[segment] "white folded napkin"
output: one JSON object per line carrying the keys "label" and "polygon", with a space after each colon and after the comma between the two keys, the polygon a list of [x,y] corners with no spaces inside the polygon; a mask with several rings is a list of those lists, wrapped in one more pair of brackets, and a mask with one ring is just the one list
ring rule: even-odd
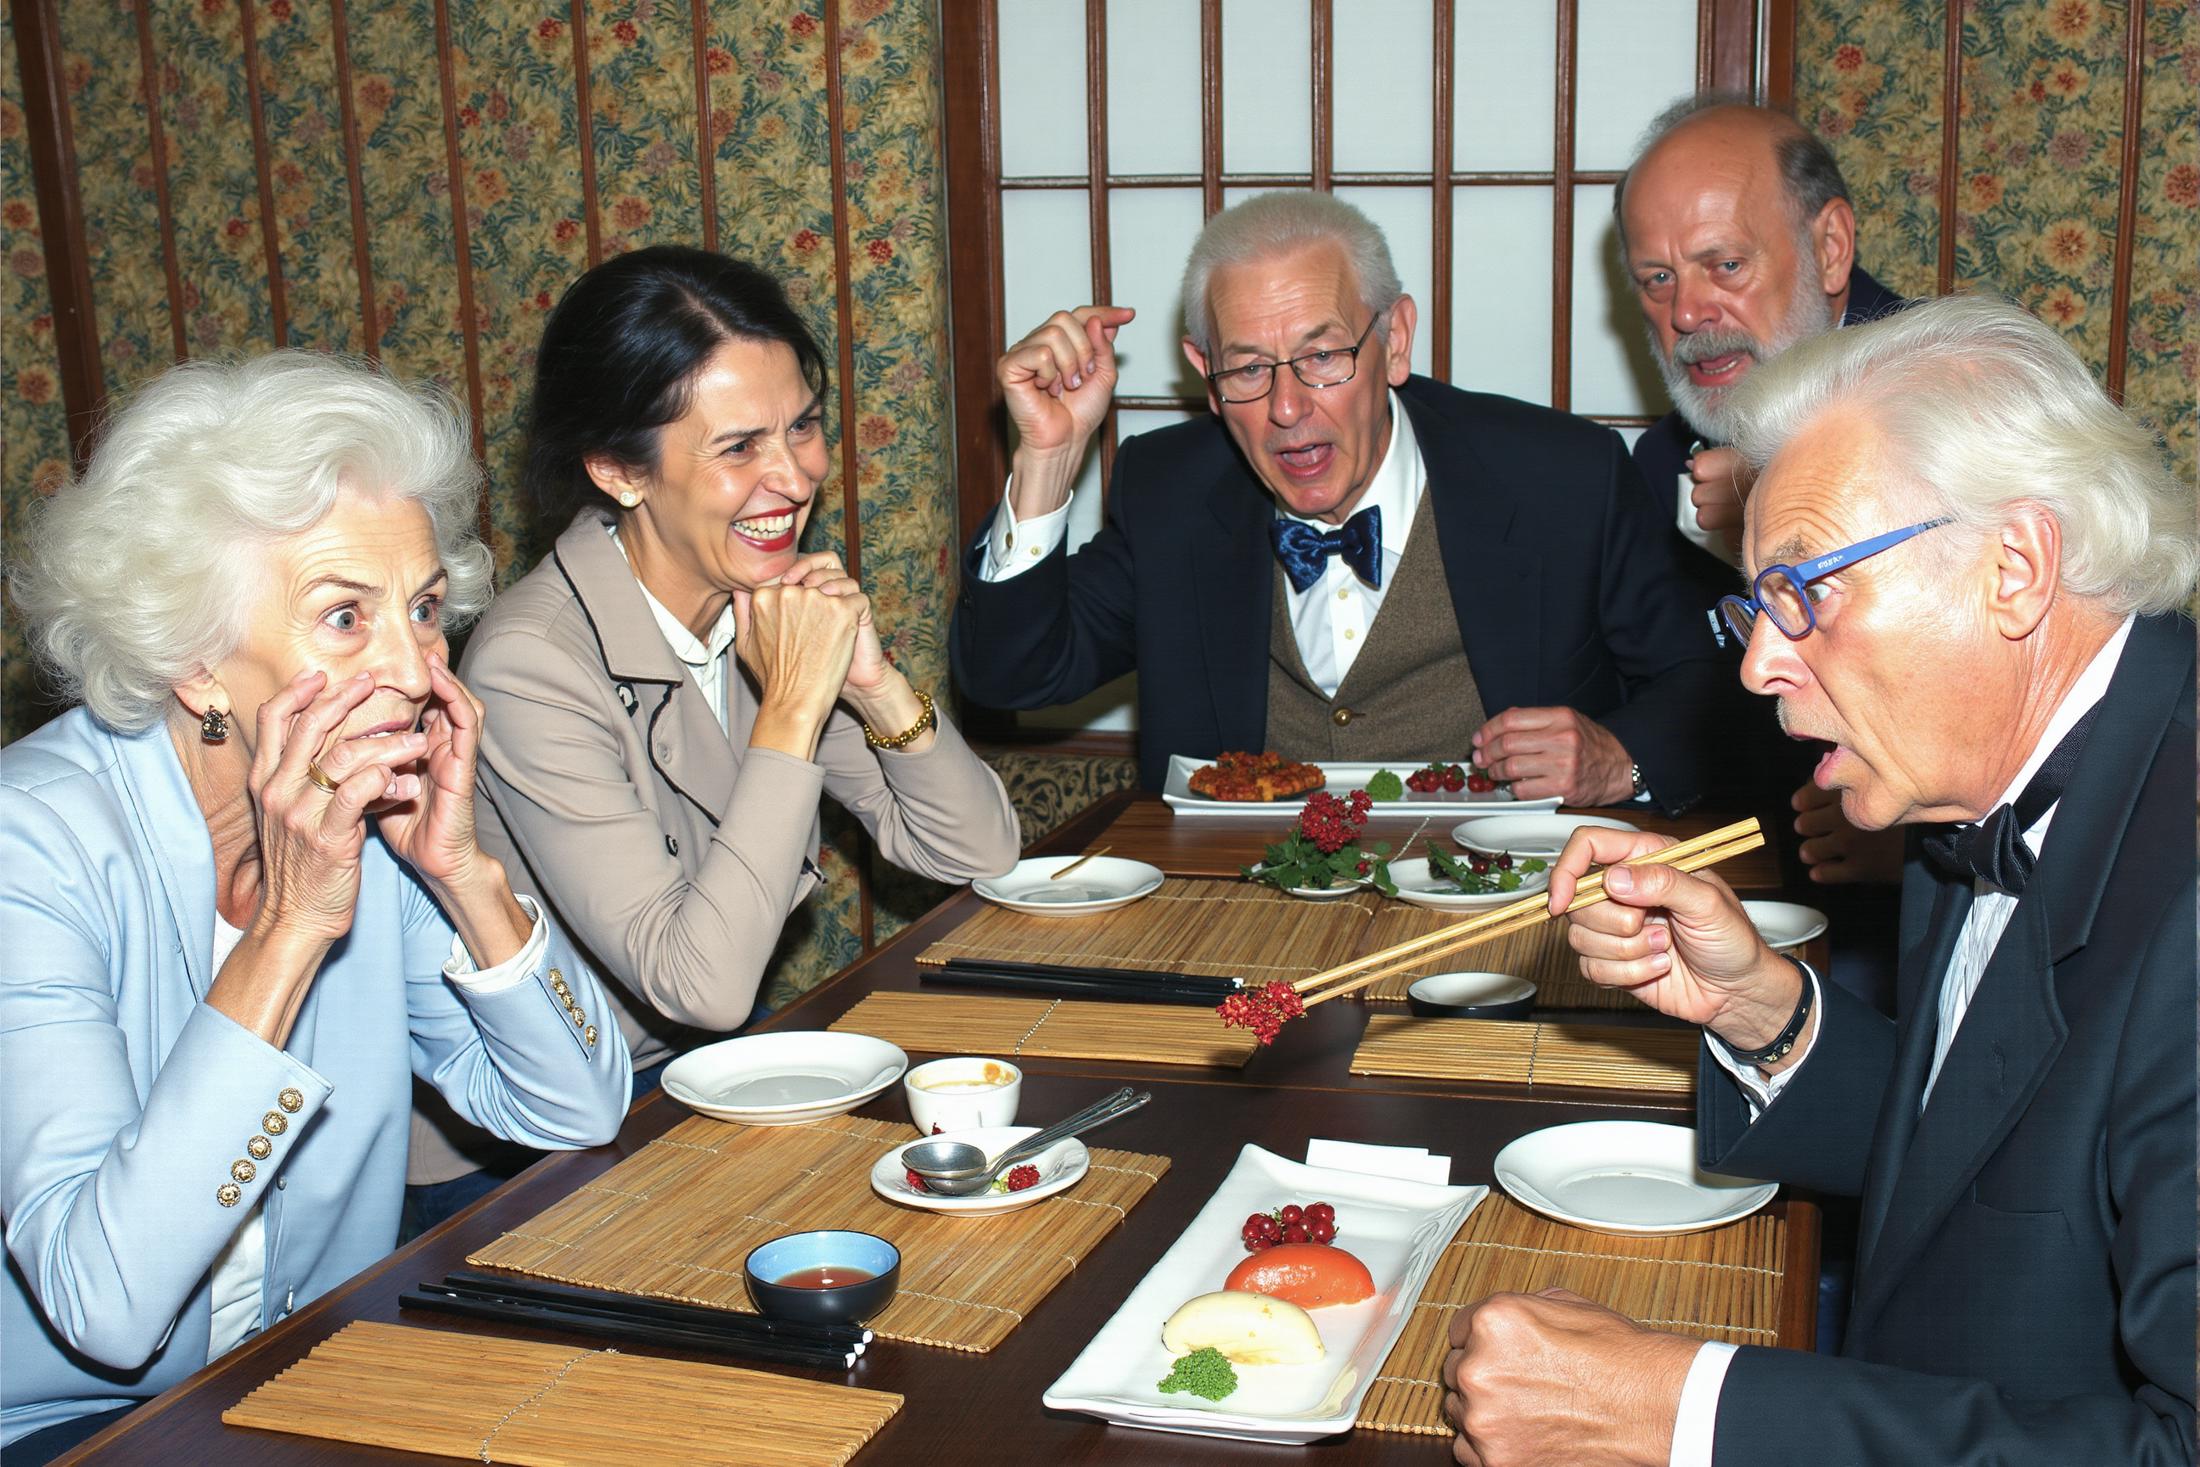
{"label": "white folded napkin", "polygon": [[1321,1138],[1309,1139],[1305,1161],[1310,1165],[1438,1185],[1449,1185],[1451,1157],[1430,1154],[1427,1148],[1376,1145]]}

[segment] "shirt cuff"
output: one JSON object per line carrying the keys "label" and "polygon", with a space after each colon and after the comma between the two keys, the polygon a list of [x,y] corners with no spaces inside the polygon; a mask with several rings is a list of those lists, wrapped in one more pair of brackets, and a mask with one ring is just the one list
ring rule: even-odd
{"label": "shirt cuff", "polygon": [[1701,1345],[1686,1376],[1674,1427],[1668,1467],[1712,1467],[1718,1403],[1725,1377],[1737,1348],[1733,1345],[1714,1341]]}
{"label": "shirt cuff", "polygon": [[[1758,1118],[1805,1063],[1818,1034],[1814,1027],[1809,1037],[1793,1054],[1794,1062],[1778,1074],[1767,1077],[1758,1065],[1737,1060],[1723,1042],[1706,1030],[1705,1035],[1706,1046],[1715,1062],[1735,1078],[1748,1100],[1752,1122]],[[1821,1026],[1824,1021],[1821,984],[1817,972],[1807,963],[1795,958],[1811,986],[1813,1009]]]}
{"label": "shirt cuff", "polygon": [[989,531],[979,569],[981,579],[989,583],[1008,580],[1034,566],[1066,539],[1069,503],[1055,510],[1018,523],[1010,503],[1013,478],[1003,494]]}
{"label": "shirt cuff", "polygon": [[478,995],[493,994],[513,987],[529,979],[543,964],[547,951],[547,924],[536,901],[527,895],[514,895],[532,922],[530,934],[519,950],[510,958],[485,970],[477,968],[462,939],[454,934],[451,946],[451,955],[443,967],[444,976],[463,991]]}

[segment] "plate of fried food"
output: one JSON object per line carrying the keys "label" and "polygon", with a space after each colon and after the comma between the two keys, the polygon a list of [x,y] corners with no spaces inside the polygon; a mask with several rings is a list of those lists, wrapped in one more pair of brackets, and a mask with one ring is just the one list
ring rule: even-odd
{"label": "plate of fried food", "polygon": [[1253,753],[1232,750],[1207,761],[1183,755],[1172,756],[1163,791],[1163,801],[1180,815],[1276,819],[1278,810],[1321,790],[1341,797],[1356,789],[1366,789],[1373,798],[1372,816],[1465,816],[1473,814],[1547,812],[1558,808],[1559,798],[1516,799],[1507,785],[1466,763],[1294,761],[1272,751]]}

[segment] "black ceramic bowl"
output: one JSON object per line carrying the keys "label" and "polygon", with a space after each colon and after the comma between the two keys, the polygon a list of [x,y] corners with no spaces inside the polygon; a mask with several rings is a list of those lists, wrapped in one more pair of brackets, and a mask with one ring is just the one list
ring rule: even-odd
{"label": "black ceramic bowl", "polygon": [[[851,1323],[875,1317],[897,1293],[901,1257],[894,1245],[870,1233],[844,1230],[816,1230],[786,1235],[761,1245],[749,1253],[743,1267],[750,1295],[760,1312],[769,1317],[814,1323]],[[825,1284],[784,1282],[820,1272],[831,1277],[843,1271],[865,1275],[850,1282]]]}
{"label": "black ceramic bowl", "polygon": [[1487,1019],[1517,1019],[1529,1017],[1538,991],[1531,981],[1510,975],[1485,972],[1456,972],[1426,976],[1410,985],[1407,994],[1408,1007],[1415,1016]]}

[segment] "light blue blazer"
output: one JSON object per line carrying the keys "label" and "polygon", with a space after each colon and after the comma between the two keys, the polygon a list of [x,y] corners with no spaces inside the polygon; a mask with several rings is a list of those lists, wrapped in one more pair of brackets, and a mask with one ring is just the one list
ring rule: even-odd
{"label": "light blue blazer", "polygon": [[0,1444],[66,1419],[143,1399],[179,1382],[207,1362],[211,1266],[257,1202],[265,1208],[264,1328],[391,1251],[401,1210],[413,1076],[430,1081],[464,1118],[533,1148],[575,1148],[611,1140],[626,1112],[630,1057],[594,975],[553,925],[545,957],[527,979],[489,994],[463,993],[442,976],[454,931],[426,891],[378,838],[368,839],[354,924],[319,969],[285,1049],[276,1049],[201,1001],[213,980],[214,876],[211,840],[165,728],[117,735],[78,708],[0,752],[0,1211],[9,1262],[0,1307]]}

